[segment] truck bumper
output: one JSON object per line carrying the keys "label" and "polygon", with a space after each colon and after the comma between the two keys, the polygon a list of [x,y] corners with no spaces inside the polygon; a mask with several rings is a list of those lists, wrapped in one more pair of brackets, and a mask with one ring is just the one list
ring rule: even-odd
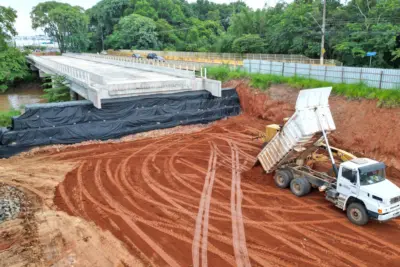
{"label": "truck bumper", "polygon": [[397,218],[398,217],[400,217],[400,208],[398,209],[393,211],[385,214],[379,215],[378,216],[376,219],[379,221],[383,222],[386,221]]}

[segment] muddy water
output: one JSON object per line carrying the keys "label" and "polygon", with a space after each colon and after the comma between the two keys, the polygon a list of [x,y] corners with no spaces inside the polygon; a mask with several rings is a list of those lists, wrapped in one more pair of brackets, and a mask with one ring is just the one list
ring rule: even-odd
{"label": "muddy water", "polygon": [[22,106],[29,104],[32,104],[46,102],[40,96],[43,95],[43,91],[40,87],[40,85],[34,84],[30,84],[26,85],[22,85],[15,88],[11,88],[5,93],[0,95],[0,111],[7,111],[11,109],[18,109]]}

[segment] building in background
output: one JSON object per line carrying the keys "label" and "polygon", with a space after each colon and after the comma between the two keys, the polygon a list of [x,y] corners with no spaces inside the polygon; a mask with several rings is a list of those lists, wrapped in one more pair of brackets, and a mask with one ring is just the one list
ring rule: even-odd
{"label": "building in background", "polygon": [[24,48],[25,46],[29,46],[46,47],[46,49],[51,50],[58,50],[58,45],[56,41],[44,35],[38,35],[34,36],[17,36],[13,38],[13,42],[16,47],[20,48]]}

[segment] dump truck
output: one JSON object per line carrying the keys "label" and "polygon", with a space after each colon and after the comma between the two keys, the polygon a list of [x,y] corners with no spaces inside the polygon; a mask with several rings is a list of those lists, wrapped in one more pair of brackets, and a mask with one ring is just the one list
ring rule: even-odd
{"label": "dump truck", "polygon": [[[325,199],[331,202],[338,208],[347,212],[348,220],[357,225],[366,225],[371,218],[381,222],[390,220],[400,216],[400,188],[385,177],[385,164],[369,158],[358,158],[351,154],[339,149],[334,149],[345,160],[337,167],[327,136],[336,129],[328,101],[332,88],[325,88],[309,89],[300,91],[296,104],[295,113],[287,120],[283,126],[271,128],[276,129],[275,134],[263,148],[257,157],[266,173],[275,173],[274,178],[275,184],[280,188],[284,189],[289,187],[292,193],[298,197],[306,196],[314,187],[325,194]],[[314,170],[306,164],[306,160],[322,145],[328,153],[334,175]]]}

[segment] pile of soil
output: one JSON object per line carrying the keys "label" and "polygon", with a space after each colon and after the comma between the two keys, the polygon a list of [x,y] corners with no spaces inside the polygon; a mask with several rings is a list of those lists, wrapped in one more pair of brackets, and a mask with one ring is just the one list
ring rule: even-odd
{"label": "pile of soil", "polygon": [[[397,137],[400,132],[400,108],[379,108],[376,100],[349,100],[343,97],[335,96],[330,96],[330,103],[331,109],[337,130],[330,135],[330,139],[331,145],[348,151],[360,157],[367,157],[385,162],[387,166],[387,175],[400,181],[400,138]],[[247,114],[276,123],[281,123],[283,118],[291,116],[295,110],[295,105],[298,93],[298,90],[289,87],[285,85],[274,85],[265,92],[252,88],[246,80],[239,80],[237,81],[231,81],[225,85],[232,86],[236,85],[237,90],[239,95],[242,109]]]}

